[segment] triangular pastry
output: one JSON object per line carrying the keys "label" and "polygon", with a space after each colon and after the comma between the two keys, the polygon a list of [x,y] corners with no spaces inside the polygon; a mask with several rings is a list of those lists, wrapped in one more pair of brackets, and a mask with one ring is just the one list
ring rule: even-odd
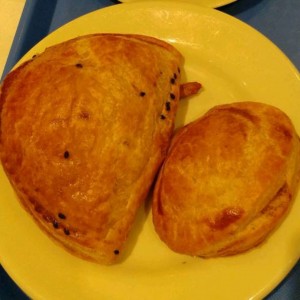
{"label": "triangular pastry", "polygon": [[182,55],[171,45],[155,38],[138,35],[114,34],[94,34],[76,38],[48,48],[43,53],[24,63],[6,77],[2,85],[0,100],[1,116],[1,159],[5,170],[23,205],[43,230],[51,237],[77,256],[101,263],[111,264],[120,256],[139,207],[145,199],[156,174],[166,154],[174,126],[174,121],[180,95],[180,72],[183,62]]}

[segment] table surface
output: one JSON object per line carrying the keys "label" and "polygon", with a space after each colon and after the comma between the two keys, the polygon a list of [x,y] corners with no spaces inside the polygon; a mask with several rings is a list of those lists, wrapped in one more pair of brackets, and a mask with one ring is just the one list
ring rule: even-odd
{"label": "table surface", "polygon": [[0,0],[0,43],[1,47],[0,56],[0,75],[3,73],[5,64],[8,57],[11,46],[13,41],[22,12],[25,4],[25,0]]}
{"label": "table surface", "polygon": [[[18,60],[35,44],[45,36],[60,26],[73,19],[91,11],[104,7],[117,4],[117,1],[103,0],[39,0],[0,0],[0,42],[1,46],[0,57],[0,74],[4,77]],[[300,0],[239,0],[228,5],[218,8],[219,10],[235,17],[243,21],[256,29],[266,36],[285,53],[298,70],[300,70]],[[283,281],[266,299],[271,300],[287,300],[300,299],[300,261]],[[7,274],[4,269],[0,265],[0,300],[11,299],[28,299],[25,295]]]}

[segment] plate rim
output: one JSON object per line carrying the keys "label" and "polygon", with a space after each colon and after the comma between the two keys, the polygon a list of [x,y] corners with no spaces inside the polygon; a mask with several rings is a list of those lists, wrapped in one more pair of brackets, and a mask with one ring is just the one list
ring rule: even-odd
{"label": "plate rim", "polygon": [[[184,2],[188,2],[195,3],[195,4],[211,8],[218,8],[235,2],[239,0],[206,0],[209,1],[213,1],[213,3],[211,4],[207,3],[209,4],[199,3],[197,4],[196,0],[178,0]],[[139,1],[140,2],[147,2],[147,0],[119,0],[120,2],[125,3],[130,3]],[[148,1],[152,1],[154,0],[150,0]],[[160,1],[162,0],[158,0],[156,1]]]}
{"label": "plate rim", "polygon": [[[115,9],[116,6],[111,6],[113,7],[107,7],[94,12],[89,13],[88,15],[98,13],[99,11],[110,10]],[[38,45],[45,42],[45,40],[49,37],[47,37],[44,39],[30,50],[21,60],[22,62],[28,53],[32,53],[33,49]],[[289,59],[276,47],[285,57],[290,64],[291,71],[293,66]],[[291,262],[291,265],[289,269],[291,269],[294,265],[297,262],[295,261],[296,262]],[[137,4],[135,3],[125,4],[127,5],[131,5],[135,6]],[[79,17],[79,18],[72,21],[69,23],[72,23],[83,17]],[[56,31],[52,33],[49,35],[52,36],[56,34]],[[2,264],[6,271],[7,270],[5,264],[6,263]],[[26,287],[26,289],[22,287],[22,288],[24,291],[28,290]],[[13,274],[13,272],[8,272],[8,274]],[[224,13],[219,12],[216,14],[222,14]],[[241,21],[237,21],[241,23],[246,24]],[[202,10],[207,8],[201,8],[201,10]],[[233,17],[228,16],[227,17],[231,18]],[[296,67],[294,71],[297,71]],[[16,277],[14,276],[12,275],[12,277]],[[166,2],[164,1],[163,1],[161,2]],[[277,285],[279,283],[278,281]],[[273,285],[273,287],[272,290],[274,287]],[[140,5],[139,3],[138,5]],[[248,27],[250,27],[249,25]]]}

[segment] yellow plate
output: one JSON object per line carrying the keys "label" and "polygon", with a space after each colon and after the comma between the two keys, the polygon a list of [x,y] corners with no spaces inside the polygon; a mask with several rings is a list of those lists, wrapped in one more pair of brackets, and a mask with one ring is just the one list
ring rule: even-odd
{"label": "yellow plate", "polygon": [[[284,277],[298,260],[300,253],[300,200],[298,196],[287,219],[263,245],[242,255],[232,257],[203,260],[173,253],[160,241],[154,231],[148,206],[142,207],[128,244],[128,249],[125,259],[119,264],[107,267],[83,261],[69,254],[50,240],[35,224],[19,204],[1,168],[0,183],[1,190],[0,207],[0,260],[6,270],[25,292],[35,299],[141,299],[145,300],[162,299],[259,299],[271,291]],[[185,56],[185,79],[200,81],[204,86],[200,94],[188,100],[182,101],[177,120],[178,127],[202,115],[206,110],[217,104],[244,100],[261,101],[278,106],[289,115],[300,133],[299,105],[300,93],[300,80],[298,72],[286,57],[269,41],[253,29],[232,17],[215,10],[188,3],[162,2],[138,2],[112,6],[86,15],[66,25],[47,37],[32,49],[22,60],[28,59],[34,54],[43,51],[45,47],[79,35],[98,32],[138,33],[157,37],[174,44]]]}
{"label": "yellow plate", "polygon": [[[178,2],[178,1],[194,3],[202,6],[207,7],[215,8],[220,7],[233,2],[238,1],[236,0],[173,0],[173,2]],[[120,2],[126,3],[140,1],[148,1],[146,0],[120,0]],[[161,0],[157,0],[159,1]]]}

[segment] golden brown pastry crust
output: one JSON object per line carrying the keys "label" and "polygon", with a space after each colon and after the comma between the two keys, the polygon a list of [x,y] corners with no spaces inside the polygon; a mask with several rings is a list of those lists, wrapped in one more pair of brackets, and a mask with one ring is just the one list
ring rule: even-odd
{"label": "golden brown pastry crust", "polygon": [[232,255],[245,251],[261,243],[281,221],[288,211],[296,192],[299,180],[300,160],[300,152],[299,139],[289,118],[278,109],[261,103],[241,102],[214,107],[201,118],[181,129],[173,140],[166,159],[162,167],[154,190],[153,209],[153,219],[156,231],[162,240],[174,251],[186,254],[206,257]]}
{"label": "golden brown pastry crust", "polygon": [[115,261],[126,240],[138,208],[146,196],[156,173],[166,154],[174,125],[174,120],[179,98],[180,69],[183,61],[181,54],[172,46],[154,38],[137,35],[107,34],[94,34],[73,39],[54,46],[19,67],[8,75],[3,84],[0,97],[1,119],[0,131],[1,155],[3,166],[23,205],[41,227],[50,236],[76,255],[101,263],[109,264]]}

